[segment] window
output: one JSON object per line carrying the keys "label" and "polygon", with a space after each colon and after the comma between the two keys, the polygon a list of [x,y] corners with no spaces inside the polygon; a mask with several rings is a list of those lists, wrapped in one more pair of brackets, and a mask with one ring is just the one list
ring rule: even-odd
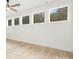
{"label": "window", "polygon": [[29,24],[29,16],[25,16],[23,17],[22,18],[22,24]]}
{"label": "window", "polygon": [[11,26],[12,24],[12,20],[8,20],[8,26]]}
{"label": "window", "polygon": [[67,20],[67,15],[68,17],[67,12],[68,14],[68,8],[66,7],[62,7],[64,8],[60,8],[52,9],[50,11],[50,21],[62,21]]}
{"label": "window", "polygon": [[34,18],[32,19],[34,19],[34,23],[43,23],[44,21],[44,12],[40,12],[42,13],[34,14]]}
{"label": "window", "polygon": [[19,18],[15,18],[17,19],[14,19],[14,25],[19,25]]}

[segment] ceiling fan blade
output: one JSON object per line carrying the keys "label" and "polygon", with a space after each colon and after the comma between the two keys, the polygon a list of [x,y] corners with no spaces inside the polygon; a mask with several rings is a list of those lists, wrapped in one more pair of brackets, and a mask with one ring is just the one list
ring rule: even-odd
{"label": "ceiling fan blade", "polygon": [[9,6],[10,9],[16,12],[18,11],[14,9],[10,7]]}
{"label": "ceiling fan blade", "polygon": [[20,4],[15,4],[13,5],[9,6],[12,7],[20,6]]}

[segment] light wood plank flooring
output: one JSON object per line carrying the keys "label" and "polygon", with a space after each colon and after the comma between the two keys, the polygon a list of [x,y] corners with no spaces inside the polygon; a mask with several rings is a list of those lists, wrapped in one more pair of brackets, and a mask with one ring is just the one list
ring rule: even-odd
{"label": "light wood plank flooring", "polygon": [[45,47],[37,45],[25,43],[12,40],[8,40],[7,38],[7,42],[6,46],[7,44],[6,52],[7,50],[6,55],[6,59],[73,59],[73,53],[72,52],[62,51],[57,49]]}

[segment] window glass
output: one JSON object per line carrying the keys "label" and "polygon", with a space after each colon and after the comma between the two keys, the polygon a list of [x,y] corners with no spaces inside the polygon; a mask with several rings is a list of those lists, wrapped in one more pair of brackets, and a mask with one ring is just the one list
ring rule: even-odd
{"label": "window glass", "polygon": [[50,11],[50,21],[62,21],[67,20],[67,15],[68,17],[67,12],[68,14],[68,8],[66,7],[62,7],[64,8],[60,8],[52,9]]}
{"label": "window glass", "polygon": [[34,23],[43,23],[44,21],[44,12],[40,12],[42,13],[34,14]]}
{"label": "window glass", "polygon": [[29,24],[29,16],[25,16],[23,17],[22,18],[22,24]]}
{"label": "window glass", "polygon": [[19,25],[19,18],[15,18],[17,19],[14,19],[14,25]]}
{"label": "window glass", "polygon": [[8,20],[8,26],[11,26],[12,24],[12,20]]}

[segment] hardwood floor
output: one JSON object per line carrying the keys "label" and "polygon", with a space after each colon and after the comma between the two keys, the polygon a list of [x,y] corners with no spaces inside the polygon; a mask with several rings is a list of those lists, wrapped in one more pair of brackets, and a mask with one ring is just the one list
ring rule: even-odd
{"label": "hardwood floor", "polygon": [[21,42],[10,40],[7,39],[7,43],[6,46],[7,44],[6,52],[7,50],[6,55],[6,59],[73,59],[73,53],[72,52],[62,51],[57,49],[45,47],[31,44]]}

